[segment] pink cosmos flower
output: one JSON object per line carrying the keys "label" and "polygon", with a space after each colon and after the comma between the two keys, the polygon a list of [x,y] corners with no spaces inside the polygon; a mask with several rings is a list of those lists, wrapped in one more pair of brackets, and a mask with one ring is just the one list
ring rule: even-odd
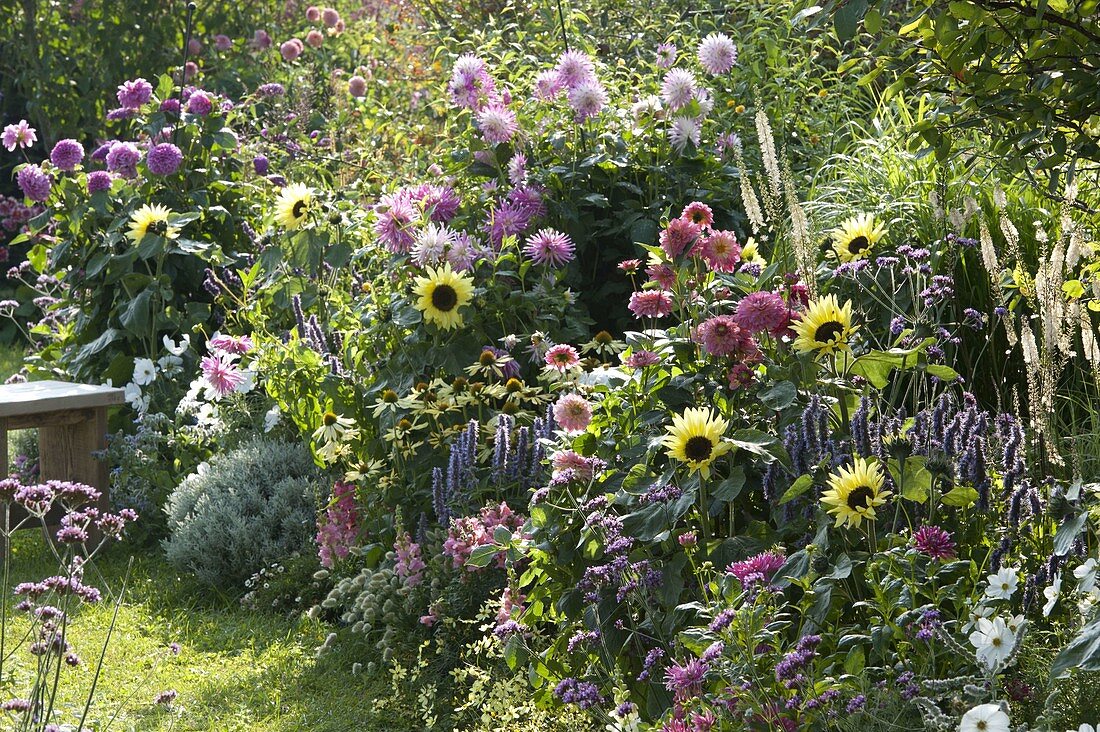
{"label": "pink cosmos flower", "polygon": [[208,386],[219,396],[224,396],[232,392],[245,383],[246,378],[240,368],[228,361],[220,355],[207,355],[202,359],[200,364],[203,377]]}
{"label": "pink cosmos flower", "polygon": [[694,243],[701,233],[700,227],[690,220],[680,218],[671,220],[666,229],[662,231],[659,237],[660,246],[670,258],[674,259],[682,254],[690,246]]}
{"label": "pink cosmos flower", "polygon": [[788,306],[781,296],[774,292],[760,291],[747,295],[738,303],[735,316],[739,325],[744,329],[753,333],[770,332],[774,334],[786,329],[788,321]]}
{"label": "pink cosmos flower", "polygon": [[559,344],[550,348],[547,352],[545,358],[546,365],[562,373],[563,373],[579,364],[579,354],[573,346],[566,344]]}
{"label": "pink cosmos flower", "polygon": [[553,408],[553,414],[556,421],[566,432],[573,433],[583,432],[591,421],[592,415],[592,406],[586,399],[576,394],[566,394],[559,398]]}
{"label": "pink cosmos flower", "polygon": [[7,125],[0,136],[0,141],[9,152],[15,151],[16,147],[25,148],[29,148],[37,141],[36,130],[30,126],[26,120],[20,120],[18,123]]}
{"label": "pink cosmos flower", "polygon": [[638,319],[646,317],[659,318],[664,317],[671,313],[673,305],[671,294],[665,290],[646,290],[634,292],[631,296],[628,308]]}

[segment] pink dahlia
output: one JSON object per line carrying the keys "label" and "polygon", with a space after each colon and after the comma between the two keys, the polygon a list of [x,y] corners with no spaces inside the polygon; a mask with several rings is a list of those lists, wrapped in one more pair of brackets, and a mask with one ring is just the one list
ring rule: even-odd
{"label": "pink dahlia", "polygon": [[707,205],[701,202],[696,201],[691,203],[686,206],[681,214],[680,218],[691,222],[700,227],[709,227],[713,225],[714,218],[712,209]]}
{"label": "pink dahlia", "polygon": [[337,10],[330,8],[324,8],[321,15],[321,19],[325,26],[332,28],[336,27],[340,20],[340,16]]}
{"label": "pink dahlia", "polygon": [[675,62],[677,55],[677,48],[674,44],[668,43],[660,43],[656,49],[657,65],[660,68],[670,68]]}
{"label": "pink dahlia", "polygon": [[513,111],[499,104],[490,104],[477,113],[477,122],[483,137],[487,143],[494,145],[510,141],[518,130],[517,118]]}
{"label": "pink dahlia", "polygon": [[383,195],[375,208],[378,217],[374,224],[374,231],[377,237],[389,251],[400,254],[409,252],[415,241],[413,226],[419,219],[419,213],[410,200],[406,191],[402,190],[392,193]]}
{"label": "pink dahlia", "polygon": [[568,93],[568,101],[576,116],[577,122],[582,122],[599,114],[607,103],[608,96],[603,86],[597,80],[593,79],[572,87]]}
{"label": "pink dahlia", "polygon": [[304,50],[304,43],[299,39],[293,38],[280,44],[280,53],[285,61],[292,62],[298,58]]}
{"label": "pink dahlia", "polygon": [[769,332],[776,333],[785,329],[788,322],[788,305],[778,293],[764,291],[758,291],[745,296],[738,304],[735,316],[738,324],[744,329],[752,333]]}
{"label": "pink dahlia", "polygon": [[535,97],[541,100],[552,100],[561,92],[564,86],[556,70],[544,70],[537,75],[535,81]]}
{"label": "pink dahlia", "polygon": [[694,98],[698,87],[696,79],[691,72],[681,69],[672,69],[665,76],[663,80],[660,95],[667,108],[673,111],[689,104]]}
{"label": "pink dahlia", "polygon": [[234,391],[247,381],[244,373],[235,365],[218,355],[211,355],[203,358],[200,363],[204,379],[208,386],[219,396],[224,396]]}
{"label": "pink dahlia", "polygon": [[913,545],[917,550],[933,559],[944,560],[953,558],[956,553],[956,545],[950,533],[940,527],[932,525],[926,525],[915,531],[912,539]]}
{"label": "pink dahlia", "polygon": [[701,233],[700,227],[690,220],[680,218],[670,221],[667,228],[660,233],[659,240],[660,246],[670,258],[674,259],[679,256],[694,243]]}
{"label": "pink dahlia", "polygon": [[348,87],[349,95],[355,98],[361,98],[365,96],[367,85],[366,79],[362,76],[358,75],[353,75],[348,82]]}
{"label": "pink dahlia", "polygon": [[698,50],[698,57],[700,64],[710,75],[715,76],[726,73],[735,65],[737,58],[737,47],[724,33],[711,33],[700,44]]}
{"label": "pink dahlia", "polygon": [[787,560],[782,551],[770,550],[731,564],[726,569],[726,573],[738,579],[742,586],[747,586],[761,582],[768,583],[773,580],[774,576]]}
{"label": "pink dahlia", "polygon": [[137,78],[125,82],[117,88],[116,97],[121,107],[128,108],[138,108],[152,100],[153,88],[149,82],[142,78]]}
{"label": "pink dahlia", "polygon": [[562,54],[559,58],[555,70],[559,82],[565,87],[569,89],[591,82],[595,80],[595,70],[593,62],[587,54],[577,51],[570,51]]}
{"label": "pink dahlia", "polygon": [[714,231],[702,241],[701,253],[708,266],[714,271],[724,273],[734,273],[740,260],[741,249],[733,232],[729,231]]}
{"label": "pink dahlia", "polygon": [[743,363],[738,363],[731,368],[727,376],[729,388],[734,391],[749,386],[755,379],[755,373],[751,367]]}
{"label": "pink dahlia", "polygon": [[702,344],[705,351],[712,356],[740,355],[748,360],[754,360],[759,353],[755,342],[749,332],[740,328],[733,316],[723,315],[710,318],[699,325],[695,333],[695,339]]}
{"label": "pink dahlia", "polygon": [[553,415],[557,423],[567,432],[573,433],[582,432],[586,429],[592,418],[592,408],[590,403],[582,397],[576,394],[566,394],[558,399],[553,408]]}
{"label": "pink dahlia", "polygon": [[661,361],[659,354],[646,350],[637,350],[623,360],[624,365],[637,369],[659,364]]}
{"label": "pink dahlia", "polygon": [[553,475],[557,476],[567,471],[572,471],[577,478],[587,481],[592,479],[598,466],[596,458],[587,458],[572,450],[565,450],[554,453],[551,457],[551,464]]}
{"label": "pink dahlia", "polygon": [[253,343],[250,337],[246,335],[242,336],[237,336],[217,335],[209,340],[207,343],[208,348],[213,351],[219,351],[231,354],[245,354],[253,348]]}
{"label": "pink dahlia", "polygon": [[676,273],[670,266],[663,264],[657,264],[647,267],[645,271],[647,276],[653,281],[657,282],[663,289],[671,289],[675,283],[676,277]]}
{"label": "pink dahlia", "polygon": [[646,290],[634,292],[631,296],[628,308],[637,318],[649,317],[654,318],[664,317],[671,313],[673,305],[671,293],[665,290]]}
{"label": "pink dahlia", "polygon": [[321,16],[321,9],[316,6],[309,6],[306,10],[306,17],[308,21],[312,22],[316,22],[320,20]]}
{"label": "pink dahlia", "polygon": [[579,363],[579,354],[573,346],[566,344],[559,344],[550,348],[547,352],[545,358],[546,365],[562,373],[578,365]]}
{"label": "pink dahlia", "polygon": [[632,275],[636,273],[640,269],[642,262],[638,259],[628,259],[622,261],[617,265],[619,270],[627,274]]}
{"label": "pink dahlia", "polygon": [[545,228],[528,238],[524,250],[525,254],[537,264],[553,267],[563,266],[574,258],[575,248],[570,238],[566,235],[550,228]]}

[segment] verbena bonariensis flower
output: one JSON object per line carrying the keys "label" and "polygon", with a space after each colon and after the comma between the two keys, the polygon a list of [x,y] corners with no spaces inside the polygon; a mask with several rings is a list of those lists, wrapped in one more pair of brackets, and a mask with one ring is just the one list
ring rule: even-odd
{"label": "verbena bonariensis flower", "polygon": [[590,709],[599,705],[603,702],[597,685],[591,682],[584,682],[571,678],[566,678],[557,684],[553,693],[564,703],[577,705],[582,709]]}

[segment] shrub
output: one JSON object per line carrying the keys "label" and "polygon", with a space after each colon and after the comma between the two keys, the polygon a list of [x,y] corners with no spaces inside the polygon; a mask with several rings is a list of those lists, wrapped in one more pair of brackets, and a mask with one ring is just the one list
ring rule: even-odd
{"label": "shrub", "polygon": [[228,589],[242,588],[245,581],[260,568],[307,546],[312,534],[316,502],[316,485],[320,476],[306,449],[291,443],[257,438],[228,453],[216,456],[182,481],[168,499],[166,507],[170,535],[164,544],[168,560],[179,569],[191,571],[208,584]]}

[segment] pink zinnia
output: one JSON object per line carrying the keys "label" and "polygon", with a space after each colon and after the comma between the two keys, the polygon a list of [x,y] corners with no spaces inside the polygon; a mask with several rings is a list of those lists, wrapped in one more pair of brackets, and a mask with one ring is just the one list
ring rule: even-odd
{"label": "pink zinnia", "polygon": [[700,227],[708,227],[713,225],[714,219],[712,209],[707,205],[701,202],[695,201],[686,206],[681,214],[680,218],[691,222]]}
{"label": "pink zinnia", "polygon": [[558,344],[549,349],[546,354],[545,359],[546,365],[562,373],[579,364],[579,355],[575,348],[567,344]]}
{"label": "pink zinnia", "polygon": [[691,221],[682,219],[674,219],[669,224],[667,228],[661,232],[659,239],[661,247],[670,258],[674,259],[679,256],[696,241],[701,231],[700,227]]}
{"label": "pink zinnia", "polygon": [[751,360],[756,357],[758,350],[749,332],[740,328],[733,316],[723,315],[711,318],[700,324],[696,330],[696,340],[702,344],[705,351],[709,354],[715,356],[724,356],[736,354],[743,356]]}
{"label": "pink zinnia", "polygon": [[658,364],[662,361],[658,353],[646,350],[639,350],[634,352],[629,356],[624,359],[623,363],[628,367],[638,369]]}
{"label": "pink zinnia", "polygon": [[570,238],[566,235],[550,228],[546,228],[529,237],[524,248],[524,253],[537,264],[555,267],[563,266],[574,258],[575,247]]}
{"label": "pink zinnia", "polygon": [[224,396],[234,391],[245,382],[245,377],[242,371],[235,365],[225,360],[220,356],[204,356],[201,362],[201,368],[204,380],[219,396]]}
{"label": "pink zinnia", "polygon": [[745,296],[738,304],[735,316],[739,325],[744,329],[753,333],[767,332],[776,333],[786,328],[788,321],[788,306],[781,296],[776,293],[764,291],[759,291]]}
{"label": "pink zinnia", "polygon": [[728,565],[726,573],[738,579],[742,586],[747,586],[761,582],[771,582],[774,576],[785,563],[786,559],[783,553],[775,550],[770,550]]}
{"label": "pink zinnia", "polygon": [[592,418],[592,408],[590,403],[582,397],[576,394],[566,394],[559,398],[553,408],[553,415],[558,424],[567,432],[582,432],[586,429]]}
{"label": "pink zinnia", "polygon": [[714,231],[702,241],[701,253],[708,266],[714,271],[724,273],[731,273],[735,272],[740,261],[741,249],[736,240],[734,233],[729,231]]}
{"label": "pink zinnia", "polygon": [[937,526],[925,525],[913,533],[913,545],[917,550],[933,559],[944,560],[954,558],[956,551],[956,545],[950,533]]}
{"label": "pink zinnia", "polygon": [[649,317],[654,318],[664,317],[671,313],[673,304],[670,292],[663,290],[635,291],[631,296],[628,308],[637,318]]}

